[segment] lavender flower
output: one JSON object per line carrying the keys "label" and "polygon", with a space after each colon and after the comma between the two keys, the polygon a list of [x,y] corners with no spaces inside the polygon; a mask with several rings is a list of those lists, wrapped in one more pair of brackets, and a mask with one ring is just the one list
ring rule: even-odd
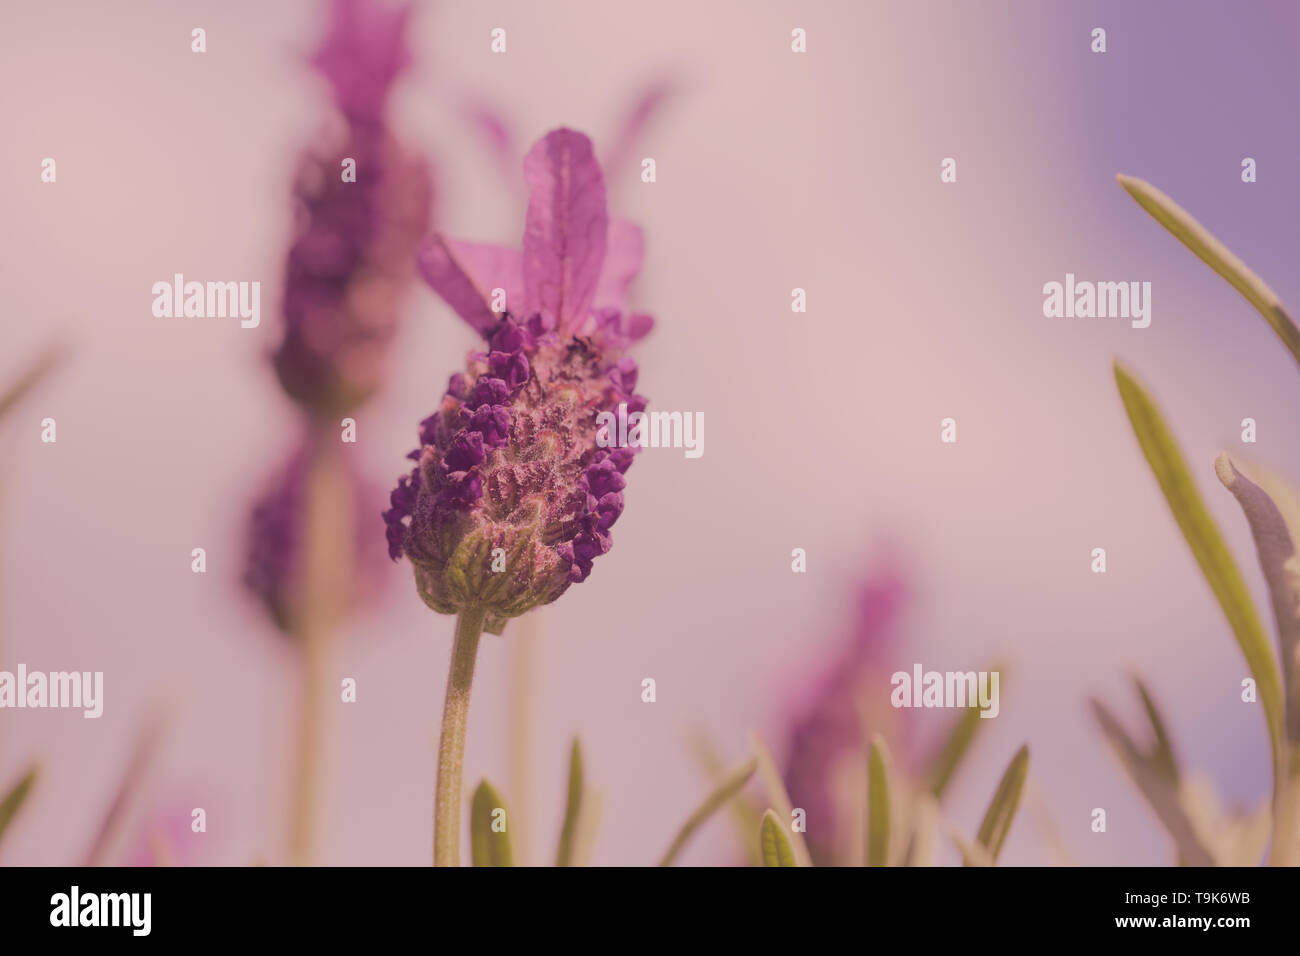
{"label": "lavender flower", "polygon": [[[346,132],[327,148],[307,152],[300,162],[296,182],[297,232],[288,256],[283,310],[286,321],[285,335],[272,360],[284,390],[312,414],[329,418],[359,406],[375,391],[383,375],[385,354],[396,332],[402,302],[410,284],[415,246],[428,229],[432,193],[430,172],[424,160],[406,153],[387,129],[384,111],[391,85],[409,60],[403,37],[410,7],[387,7],[368,0],[334,0],[330,28],[313,62],[330,83]],[[344,159],[355,160],[355,181],[344,181]]]}
{"label": "lavender flower", "polygon": [[[484,349],[470,353],[465,371],[452,376],[441,406],[420,424],[419,447],[409,455],[417,466],[400,479],[385,515],[390,557],[411,559],[420,595],[431,608],[444,614],[474,608],[487,612],[486,630],[499,634],[507,619],[557,599],[571,584],[587,579],[595,559],[611,549],[610,529],[623,512],[625,476],[636,449],[601,447],[597,441],[596,415],[627,403],[629,411],[645,410],[646,400],[635,393],[638,366],[624,351],[651,329],[652,318],[623,312],[623,293],[640,268],[643,244],[637,227],[607,219],[603,177],[587,136],[561,128],[534,144],[523,165],[531,192],[521,252],[432,236],[420,248],[419,265],[427,281],[486,341]],[[498,314],[489,304],[488,289],[504,289],[506,307]]]}
{"label": "lavender flower", "polygon": [[[278,627],[285,633],[293,632],[303,591],[304,559],[308,489],[311,473],[311,446],[305,442],[291,454],[287,463],[255,506],[251,514],[245,584],[263,604]],[[354,522],[348,593],[338,596],[343,610],[351,610],[371,600],[378,594],[385,579],[385,554],[372,533],[367,533],[360,522]],[[354,504],[352,515],[366,514],[375,498],[375,488],[365,483],[350,465],[348,456],[340,456],[343,478]]]}
{"label": "lavender flower", "polygon": [[428,164],[403,150],[388,128],[386,108],[392,86],[410,60],[404,36],[411,8],[364,0],[333,0],[327,32],[312,62],[331,89],[343,129],[301,157],[296,180],[297,227],[287,258],[283,310],[286,330],[271,360],[284,390],[305,412],[303,443],[252,515],[246,581],[281,628],[297,640],[303,687],[290,819],[289,854],[294,863],[311,863],[325,663],[332,632],[346,613],[374,592],[384,562],[369,534],[357,540],[356,515],[372,511],[367,494],[338,442],[337,418],[363,404],[382,383],[388,347],[396,333],[404,297],[412,283],[415,246],[428,230],[432,192]]}
{"label": "lavender flower", "polygon": [[[794,804],[805,809],[810,820],[834,822],[840,817],[834,779],[843,761],[859,759],[867,744],[861,708],[864,687],[874,676],[879,686],[887,687],[892,654],[898,647],[897,620],[907,595],[901,576],[889,571],[867,581],[859,590],[855,626],[824,673],[809,684],[807,699],[798,705],[790,725],[787,751],[790,755],[784,774],[786,787]],[[824,863],[839,842],[832,826],[811,827],[805,836],[814,859]]]}

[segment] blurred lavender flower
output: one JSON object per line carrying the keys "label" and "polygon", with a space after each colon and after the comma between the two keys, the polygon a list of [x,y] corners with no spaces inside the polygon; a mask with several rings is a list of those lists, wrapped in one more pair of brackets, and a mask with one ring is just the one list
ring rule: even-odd
{"label": "blurred lavender flower", "polygon": [[289,827],[289,856],[294,863],[310,864],[315,822],[315,788],[322,733],[325,662],[332,633],[344,616],[367,598],[382,579],[383,557],[370,536],[358,536],[357,516],[379,510],[338,439],[339,418],[360,406],[382,385],[389,346],[396,335],[404,298],[413,284],[415,247],[429,229],[433,182],[427,162],[402,148],[388,127],[386,108],[393,85],[410,60],[405,34],[412,7],[369,0],[332,0],[326,33],[311,62],[330,87],[341,121],[341,132],[331,132],[301,157],[295,182],[296,230],[287,258],[283,304],[284,335],[271,360],[283,389],[304,413],[303,439],[252,514],[245,581],[281,628],[299,643],[303,688]]}
{"label": "blurred lavender flower", "polygon": [[[855,625],[822,674],[809,682],[789,724],[787,749],[789,756],[784,774],[786,787],[795,806],[803,807],[812,821],[837,821],[841,816],[835,780],[845,761],[859,762],[868,744],[868,729],[875,730],[894,716],[886,708],[864,715],[864,702],[887,699],[887,693],[865,694],[864,689],[870,684],[888,689],[889,674],[894,670],[894,654],[900,643],[898,620],[908,592],[902,576],[892,568],[876,574],[862,585],[857,596]],[[843,842],[830,826],[810,827],[805,837],[815,862],[829,861],[833,848]]]}
{"label": "blurred lavender flower", "polygon": [[[385,354],[397,330],[401,306],[411,283],[415,245],[427,233],[433,189],[427,162],[404,151],[386,126],[385,106],[392,84],[409,60],[403,34],[411,8],[386,6],[371,0],[333,0],[331,26],[313,62],[329,82],[346,130],[326,147],[308,151],[301,159],[296,183],[297,233],[288,255],[284,299],[285,335],[272,359],[284,390],[311,414],[329,418],[357,407],[375,391],[383,377]],[[355,181],[345,180],[344,160],[355,161]]]}
{"label": "blurred lavender flower", "polygon": [[[487,342],[487,350],[470,353],[466,372],[453,375],[440,408],[420,424],[420,447],[409,455],[418,465],[399,481],[384,515],[391,557],[412,560],[420,595],[431,608],[446,614],[473,607],[487,612],[487,630],[498,634],[508,618],[555,600],[572,584],[586,579],[595,559],[611,547],[610,529],[622,512],[626,472],[636,449],[598,445],[596,415],[626,402],[629,413],[645,409],[645,399],[635,394],[637,366],[624,350],[652,328],[650,316],[622,312],[623,293],[640,268],[643,244],[637,227],[607,219],[603,177],[587,136],[561,128],[537,143],[525,159],[525,174],[531,188],[522,252],[431,237],[420,249],[420,269],[431,285]],[[498,288],[515,311],[495,312],[483,290]],[[504,550],[504,573],[494,573],[492,552]]]}
{"label": "blurred lavender flower", "polygon": [[[294,629],[296,600],[302,593],[304,536],[307,520],[308,485],[311,475],[311,448],[305,441],[291,456],[287,464],[255,506],[251,515],[245,583],[263,604],[282,633],[289,633]],[[386,561],[383,547],[361,522],[353,521],[354,556],[352,571],[347,580],[347,593],[339,596],[344,613],[374,599],[380,591],[385,580]],[[377,488],[358,476],[348,456],[342,456],[340,466],[344,471],[347,489],[355,502],[350,514],[359,515],[367,513],[378,498]]]}
{"label": "blurred lavender flower", "polygon": [[[308,150],[301,160],[294,188],[299,227],[288,254],[284,303],[284,336],[272,359],[284,391],[301,406],[311,423],[251,515],[245,582],[282,630],[291,631],[305,567],[308,487],[320,443],[338,443],[329,433],[338,415],[350,412],[368,398],[382,382],[387,350],[398,326],[403,299],[413,278],[415,246],[428,229],[432,192],[426,161],[405,153],[388,130],[385,112],[392,85],[411,59],[404,39],[411,8],[368,0],[332,0],[327,31],[311,62],[327,82],[344,124],[344,134],[327,147]],[[382,552],[377,556],[370,540],[349,525],[342,530],[353,557],[345,594],[338,595],[340,612],[361,603],[382,580]],[[345,456],[336,456],[339,506],[352,515],[372,512],[375,488],[367,487]],[[345,176],[344,159],[355,161],[355,177]]]}

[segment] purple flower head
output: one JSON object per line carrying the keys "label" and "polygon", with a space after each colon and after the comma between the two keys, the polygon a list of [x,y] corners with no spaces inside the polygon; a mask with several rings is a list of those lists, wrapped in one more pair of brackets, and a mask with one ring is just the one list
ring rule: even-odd
{"label": "purple flower head", "polygon": [[405,34],[411,11],[410,5],[389,3],[378,0],[331,0],[328,30],[310,61],[330,84],[339,110],[353,123],[380,123],[391,86],[410,61]]}
{"label": "purple flower head", "polygon": [[466,371],[455,375],[438,411],[422,424],[416,467],[399,481],[385,517],[391,558],[412,560],[420,593],[430,607],[445,614],[476,606],[489,610],[488,628],[499,633],[506,620],[552,600],[589,575],[594,559],[611,549],[610,529],[622,512],[626,472],[635,449],[602,447],[596,439],[598,413],[616,410],[621,401],[644,408],[645,399],[633,393],[637,366],[622,351],[651,324],[621,319],[624,292],[641,267],[642,243],[639,228],[607,218],[603,177],[587,136],[562,128],[538,141],[523,164],[531,193],[521,251],[432,237],[419,248],[419,269],[435,291],[486,340],[486,350],[469,353]]}
{"label": "purple flower head", "polygon": [[[279,629],[286,634],[292,634],[299,615],[306,560],[305,549],[308,485],[311,469],[310,445],[305,443],[294,452],[261,499],[254,506],[249,524],[245,584],[264,606]],[[375,488],[362,480],[350,469],[343,472],[352,500],[353,531],[355,544],[351,552],[350,592],[341,596],[342,609],[348,610],[368,602],[377,595],[386,579],[387,564],[383,548],[358,517],[370,512],[379,496]],[[344,469],[349,459],[343,455]]]}
{"label": "purple flower head", "polygon": [[898,639],[897,619],[907,593],[903,582],[895,572],[886,572],[866,582],[858,594],[855,627],[822,674],[808,683],[789,723],[785,783],[794,805],[805,809],[809,820],[824,821],[817,827],[809,827],[806,838],[815,861],[826,862],[832,847],[844,845],[835,832],[839,819],[836,775],[847,760],[863,767],[865,745],[862,700],[888,699],[888,676],[895,668],[892,662]]}
{"label": "purple flower head", "polygon": [[287,261],[283,304],[285,334],[272,359],[285,392],[314,414],[328,417],[349,411],[366,400],[382,380],[387,353],[412,276],[411,262],[418,240],[427,232],[432,198],[431,178],[426,162],[405,152],[384,125],[382,109],[392,82],[408,58],[401,37],[408,13],[366,0],[336,0],[332,28],[314,62],[329,77],[346,122],[343,133],[328,145],[307,153],[300,162],[295,188],[297,226]]}

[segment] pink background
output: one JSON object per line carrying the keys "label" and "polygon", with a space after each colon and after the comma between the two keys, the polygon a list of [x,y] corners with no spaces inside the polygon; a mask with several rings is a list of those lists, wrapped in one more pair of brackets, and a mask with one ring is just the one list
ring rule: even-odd
{"label": "pink background", "polygon": [[[1276,2],[1226,14],[1215,4],[1087,4],[1087,12],[1031,3],[545,2],[422,5],[412,29],[418,64],[399,90],[394,125],[437,163],[440,226],[464,238],[515,241],[523,204],[459,113],[469,98],[498,104],[526,142],[562,123],[607,142],[636,91],[663,74],[681,85],[637,150],[657,160],[658,182],[642,185],[637,164],[606,170],[613,210],[644,225],[649,255],[636,297],[660,322],[638,355],[651,407],[705,413],[705,457],[651,450],[634,467],[614,549],[583,585],[537,615],[531,859],[549,862],[560,822],[568,738],[580,733],[603,805],[594,863],[651,864],[706,788],[687,746],[696,725],[738,757],[751,726],[779,745],[787,706],[851,622],[851,596],[882,546],[901,554],[914,588],[900,668],[977,669],[1005,659],[1001,707],[954,789],[950,817],[969,833],[1018,743],[1031,744],[1030,778],[1079,863],[1167,863],[1172,850],[1092,727],[1084,699],[1101,693],[1136,724],[1124,668],[1139,667],[1163,702],[1185,765],[1211,774],[1229,798],[1257,801],[1269,788],[1263,716],[1237,698],[1246,667],[1139,454],[1111,381],[1110,359],[1123,355],[1160,399],[1261,605],[1264,591],[1244,522],[1210,470],[1215,452],[1237,445],[1241,418],[1259,421],[1258,458],[1300,474],[1300,452],[1285,429],[1300,392],[1291,360],[1247,304],[1158,228],[1113,182],[1120,170],[1153,180],[1185,204],[1294,304],[1297,244],[1295,9]],[[1,382],[58,330],[68,332],[75,355],[0,431],[0,668],[104,670],[106,712],[0,711],[0,784],[38,757],[45,774],[0,852],[4,864],[79,862],[149,707],[168,699],[172,722],[136,815],[177,800],[209,811],[194,861],[236,865],[281,857],[296,678],[291,654],[238,588],[247,502],[287,450],[293,419],[262,356],[274,342],[293,162],[327,117],[322,87],[296,60],[317,38],[321,9],[309,3],[7,3],[0,14],[5,149],[0,157]],[[351,624],[332,671],[358,680],[359,702],[333,706],[319,858],[334,864],[427,864],[435,749],[452,622],[423,608],[402,566],[384,604]],[[388,389],[361,412],[356,456],[387,484],[474,337],[427,289],[416,291]],[[507,653],[515,627],[484,642],[474,694],[466,778],[506,781]],[[1070,271],[1083,279],[1152,281],[1153,324],[1043,318],[1041,286]],[[152,317],[150,286],[172,276],[263,282],[263,323]],[[688,848],[684,863],[733,862],[733,835],[719,819]],[[1027,814],[1013,828],[1003,861],[1039,865],[1051,857]],[[1110,53],[1088,52],[1091,27],[1108,28]],[[1090,808],[1108,808],[1109,833],[1089,832]],[[489,30],[506,27],[509,53],[489,53]],[[1259,160],[1259,183],[1240,183],[1241,157]],[[958,158],[958,184],[938,182],[943,157]],[[1089,573],[1091,548],[1107,548],[1109,573]],[[959,443],[939,444],[939,421],[957,419]],[[808,574],[790,573],[791,548],[808,549]],[[191,548],[207,548],[208,574],[190,573]],[[808,30],[808,54],[789,52],[793,26]],[[207,29],[208,53],[189,53],[193,26]],[[58,183],[38,181],[44,156],[57,158]],[[38,440],[45,416],[58,419],[58,444]],[[794,286],[808,289],[808,313],[790,313]],[[641,678],[657,679],[658,703],[640,702]],[[909,713],[926,733],[950,715]]]}

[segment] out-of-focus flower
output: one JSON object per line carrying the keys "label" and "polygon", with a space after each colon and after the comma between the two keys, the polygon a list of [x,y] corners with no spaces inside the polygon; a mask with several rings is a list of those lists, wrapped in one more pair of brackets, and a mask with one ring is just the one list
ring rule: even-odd
{"label": "out-of-focus flower", "polygon": [[357,123],[381,123],[391,87],[411,59],[406,40],[406,32],[412,8],[409,3],[385,3],[374,0],[332,0],[330,25],[311,63],[329,83],[340,111],[351,121]]}
{"label": "out-of-focus flower", "polygon": [[805,837],[814,860],[825,863],[845,836],[838,822],[844,817],[839,806],[837,779],[846,763],[862,769],[870,731],[880,731],[894,718],[887,706],[872,706],[888,702],[889,675],[895,668],[894,654],[900,643],[899,617],[908,595],[902,575],[891,569],[876,574],[859,589],[854,627],[821,675],[809,681],[793,713],[788,733],[785,783],[794,805],[805,809],[812,822]]}
{"label": "out-of-focus flower", "polygon": [[597,440],[597,415],[626,404],[628,413],[645,410],[646,400],[635,393],[638,367],[624,350],[651,329],[651,317],[622,311],[624,290],[639,270],[643,245],[637,227],[607,219],[603,177],[587,136],[562,128],[539,140],[524,161],[530,196],[521,254],[511,249],[452,241],[436,234],[420,247],[419,265],[430,285],[488,342],[484,350],[470,353],[466,370],[452,376],[441,407],[420,424],[419,447],[408,456],[418,464],[400,480],[384,515],[391,557],[411,559],[420,595],[431,608],[446,614],[472,607],[487,611],[487,630],[499,633],[507,619],[555,599],[590,573],[594,559],[611,549],[610,529],[622,512],[625,478],[635,447],[603,447]]}
{"label": "out-of-focus flower", "polygon": [[[326,32],[311,62],[327,83],[342,120],[341,130],[325,135],[329,143],[307,150],[300,162],[294,190],[299,226],[288,253],[283,309],[285,332],[272,360],[284,390],[316,424],[309,424],[250,516],[245,582],[282,630],[291,630],[303,589],[308,516],[308,489],[319,442],[338,442],[324,427],[363,403],[382,383],[389,346],[397,330],[405,295],[413,283],[415,248],[427,231],[433,195],[427,162],[404,151],[388,129],[386,108],[391,88],[411,59],[404,40],[411,7],[368,0],[333,0]],[[382,580],[371,537],[354,531],[355,515],[373,512],[382,494],[363,483],[347,455],[329,456],[338,470],[336,498],[322,507],[352,511],[339,516],[343,539],[334,546],[350,549],[347,594],[336,595],[340,612],[363,602]]]}
{"label": "out-of-focus flower", "polygon": [[[257,596],[282,632],[289,633],[294,625],[298,599],[304,588],[308,487],[311,476],[311,448],[305,443],[297,449],[253,509],[250,522],[245,584]],[[382,546],[356,516],[368,513],[379,496],[376,488],[363,480],[357,473],[348,456],[339,456],[340,467],[354,506],[351,510],[353,554],[347,583],[348,593],[337,596],[344,612],[364,604],[378,594],[386,578],[386,557]]]}
{"label": "out-of-focus flower", "polygon": [[403,35],[410,8],[388,6],[369,0],[335,0],[330,30],[313,62],[331,85],[345,131],[302,156],[294,189],[297,208],[296,234],[288,255],[283,306],[286,333],[272,359],[284,390],[313,415],[331,417],[359,406],[376,390],[384,374],[386,353],[396,332],[401,309],[413,277],[414,252],[419,240],[427,233],[432,201],[432,178],[426,161],[405,151],[388,129],[384,113],[391,86],[409,59]]}

